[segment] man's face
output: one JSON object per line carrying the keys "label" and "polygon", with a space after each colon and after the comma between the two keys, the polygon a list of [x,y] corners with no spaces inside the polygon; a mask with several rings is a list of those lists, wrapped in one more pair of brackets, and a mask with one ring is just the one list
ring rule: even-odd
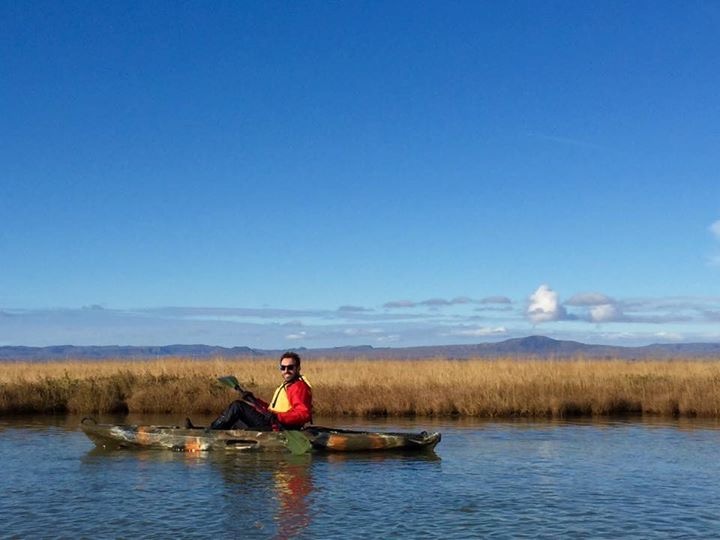
{"label": "man's face", "polygon": [[283,358],[280,362],[280,367],[281,373],[285,382],[292,380],[297,374],[297,368],[295,363],[292,358]]}

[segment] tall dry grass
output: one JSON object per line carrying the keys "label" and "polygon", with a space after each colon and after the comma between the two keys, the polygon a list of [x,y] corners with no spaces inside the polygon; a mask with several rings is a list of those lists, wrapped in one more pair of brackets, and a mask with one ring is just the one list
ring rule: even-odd
{"label": "tall dry grass", "polygon": [[[325,360],[306,360],[302,370],[313,386],[315,413],[319,416],[404,416],[557,417],[633,414],[720,417],[720,361],[665,360],[636,362],[587,360],[548,361],[504,359],[486,360]],[[0,372],[0,414],[61,412],[82,413],[121,413],[211,414],[219,412],[234,398],[233,392],[217,384],[217,376],[233,374],[258,396],[268,398],[281,381],[276,359],[198,360],[173,358],[153,361],[73,361],[53,363],[3,363]]]}

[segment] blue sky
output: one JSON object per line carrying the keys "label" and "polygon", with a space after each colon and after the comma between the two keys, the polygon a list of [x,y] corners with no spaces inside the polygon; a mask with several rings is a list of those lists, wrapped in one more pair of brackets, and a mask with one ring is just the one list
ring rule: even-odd
{"label": "blue sky", "polygon": [[0,345],[203,343],[271,348],[358,345],[393,346],[480,342],[536,334],[596,343],[637,344],[671,341],[720,341],[720,8],[715,2],[307,2],[5,2],[0,5],[0,217]]}

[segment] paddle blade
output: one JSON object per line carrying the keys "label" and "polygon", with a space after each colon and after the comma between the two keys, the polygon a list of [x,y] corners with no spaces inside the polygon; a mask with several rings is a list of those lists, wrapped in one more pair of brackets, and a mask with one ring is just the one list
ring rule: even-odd
{"label": "paddle blade", "polygon": [[235,376],[229,375],[231,376],[225,376],[217,378],[219,382],[224,385],[236,390],[239,390],[240,388],[239,382]]}
{"label": "paddle blade", "polygon": [[306,435],[299,431],[284,431],[287,447],[293,455],[297,455],[306,454],[312,450],[312,445]]}

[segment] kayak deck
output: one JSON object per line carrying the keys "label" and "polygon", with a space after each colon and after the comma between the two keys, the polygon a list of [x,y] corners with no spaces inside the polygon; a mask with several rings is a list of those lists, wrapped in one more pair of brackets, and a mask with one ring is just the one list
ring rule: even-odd
{"label": "kayak deck", "polygon": [[[199,451],[224,450],[249,451],[288,451],[286,431],[230,430],[208,430],[201,428],[186,429],[175,426],[129,425],[97,424],[94,420],[85,418],[81,424],[81,428],[88,438],[100,447],[109,448],[155,448],[194,452]],[[358,431],[317,426],[311,426],[300,431],[292,432],[302,434],[309,441],[314,451],[335,452],[345,452],[402,450],[407,451],[432,450],[441,440],[441,433],[391,433]]]}

